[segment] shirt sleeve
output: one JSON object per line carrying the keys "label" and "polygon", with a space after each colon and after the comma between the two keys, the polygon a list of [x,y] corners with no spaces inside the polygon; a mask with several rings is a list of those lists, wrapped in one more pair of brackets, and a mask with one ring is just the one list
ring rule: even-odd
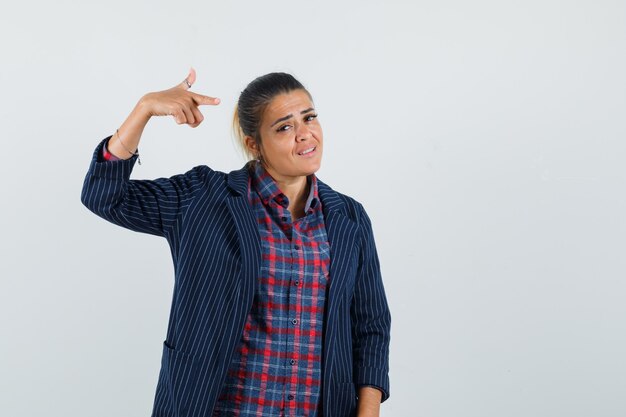
{"label": "shirt sleeve", "polygon": [[118,161],[122,159],[109,152],[107,147],[108,141],[107,141],[103,144],[102,151],[102,152],[100,161]]}

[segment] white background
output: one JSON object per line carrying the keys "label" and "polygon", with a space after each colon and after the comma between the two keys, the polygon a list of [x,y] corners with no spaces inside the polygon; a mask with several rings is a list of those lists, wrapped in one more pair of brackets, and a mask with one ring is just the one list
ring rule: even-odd
{"label": "white background", "polygon": [[341,1],[327,2],[103,1],[98,3],[38,0],[3,4],[0,14],[2,155],[0,331],[0,413],[4,416],[148,416],[151,410],[173,286],[173,268],[166,240],[113,226],[88,211],[80,202],[80,190],[95,145],[118,128],[142,94],[179,84],[193,65],[199,75],[194,91],[222,98],[220,107],[204,108],[205,122],[196,129],[177,125],[170,117],[151,120],[140,144],[142,165],[135,165],[133,179],[175,175],[202,163],[227,173],[245,163],[231,139],[230,122],[238,94],[254,77],[276,70],[294,73],[313,94],[325,134],[324,159],[318,177],[364,204],[371,217],[392,313],[391,398],[382,405],[382,417],[626,416],[626,194],[626,4],[622,1]]}

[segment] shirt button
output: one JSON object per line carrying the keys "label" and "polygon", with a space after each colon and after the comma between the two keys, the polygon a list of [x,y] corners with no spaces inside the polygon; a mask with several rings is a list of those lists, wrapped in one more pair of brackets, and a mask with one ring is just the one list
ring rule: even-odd
{"label": "shirt button", "polygon": [[296,360],[295,359],[291,359],[290,361],[291,365],[295,365],[296,364]]}
{"label": "shirt button", "polygon": [[288,399],[291,400],[293,400],[295,398],[294,395],[290,395],[292,394],[288,395]]}
{"label": "shirt button", "polygon": [[295,326],[298,322],[298,320],[297,319],[293,319],[292,322]]}
{"label": "shirt button", "polygon": [[287,221],[287,217],[283,216],[281,218],[282,221]]}
{"label": "shirt button", "polygon": [[300,283],[297,279],[294,283],[295,286],[298,286]]}
{"label": "shirt button", "polygon": [[297,251],[298,249],[299,251],[300,247],[299,245],[295,245],[294,247]]}

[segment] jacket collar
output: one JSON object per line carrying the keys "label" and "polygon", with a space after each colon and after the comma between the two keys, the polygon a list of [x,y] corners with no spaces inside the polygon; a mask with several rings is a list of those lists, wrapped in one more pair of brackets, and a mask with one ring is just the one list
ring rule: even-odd
{"label": "jacket collar", "polygon": [[[318,196],[321,202],[324,213],[331,212],[338,212],[350,218],[346,204],[336,191],[317,177]],[[248,162],[240,169],[231,171],[227,175],[227,183],[232,192],[237,195],[247,195],[247,189],[250,176],[248,170],[250,162]]]}

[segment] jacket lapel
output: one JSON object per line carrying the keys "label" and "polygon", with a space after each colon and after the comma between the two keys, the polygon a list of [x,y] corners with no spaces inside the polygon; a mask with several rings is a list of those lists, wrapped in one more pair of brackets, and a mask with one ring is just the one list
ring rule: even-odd
{"label": "jacket lapel", "polygon": [[245,312],[247,313],[251,308],[257,279],[261,265],[261,241],[253,211],[248,200],[248,180],[249,176],[245,165],[242,169],[232,171],[228,174],[227,183],[232,192],[226,198],[226,203],[231,215],[232,220],[235,225],[239,243],[241,272],[240,276],[241,282],[241,300],[245,302]]}
{"label": "jacket lapel", "polygon": [[[329,313],[334,313],[340,299],[339,294],[344,285],[346,272],[349,268],[358,235],[358,225],[351,217],[346,204],[337,192],[318,178],[318,194],[322,204],[325,224],[331,252],[330,269],[330,283],[328,300],[329,304],[328,309]],[[230,172],[227,177],[227,183],[232,192],[227,198],[227,204],[236,227],[241,250],[242,266],[246,271],[243,275],[248,282],[246,286],[254,285],[261,262],[261,253],[260,238],[252,209],[249,205],[247,197],[249,175],[246,166]]]}
{"label": "jacket lapel", "polygon": [[[319,197],[324,211],[324,221],[330,247],[330,285],[328,291],[328,311],[334,317],[338,304],[341,300],[340,294],[345,282],[345,277],[351,262],[358,238],[358,226],[353,219],[354,215],[337,192],[318,178],[317,184]],[[255,280],[261,263],[261,241],[254,218],[254,214],[248,202],[248,182],[249,176],[246,164],[243,168],[229,172],[227,182],[232,192],[226,201],[236,227],[240,245],[243,277],[246,291],[242,295],[252,296],[254,289]]]}
{"label": "jacket lapel", "polygon": [[330,246],[331,257],[330,264],[330,285],[328,295],[328,320],[334,319],[338,305],[340,301],[351,264],[354,260],[355,250],[358,244],[358,224],[352,220],[346,204],[338,193],[318,178],[318,194],[322,203],[325,225]]}
{"label": "jacket lapel", "polygon": [[[357,242],[358,226],[351,217],[346,204],[337,192],[318,178],[318,193],[323,209],[325,225],[331,251],[330,272],[331,283],[329,289],[329,311],[335,311],[338,293],[343,287],[345,275],[353,256],[353,251]],[[241,251],[242,265],[247,271],[250,280],[254,281],[261,261],[261,253],[260,238],[252,209],[249,205],[247,197],[249,175],[246,166],[240,169],[232,171],[227,175],[227,183],[232,192],[227,198],[227,204],[237,229]]]}
{"label": "jacket lapel", "polygon": [[[322,398],[324,410],[332,410],[330,399],[332,397],[330,380],[333,373],[333,368],[335,359],[336,345],[338,338],[338,320],[341,303],[344,298],[346,282],[350,277],[351,264],[358,255],[355,248],[358,248],[358,224],[351,218],[347,205],[340,195],[318,178],[318,194],[322,203],[326,230],[330,246],[331,257],[329,274],[330,278],[327,301],[324,330],[323,363],[323,390]],[[343,307],[343,311],[349,307]],[[352,272],[356,276],[356,271]]]}

